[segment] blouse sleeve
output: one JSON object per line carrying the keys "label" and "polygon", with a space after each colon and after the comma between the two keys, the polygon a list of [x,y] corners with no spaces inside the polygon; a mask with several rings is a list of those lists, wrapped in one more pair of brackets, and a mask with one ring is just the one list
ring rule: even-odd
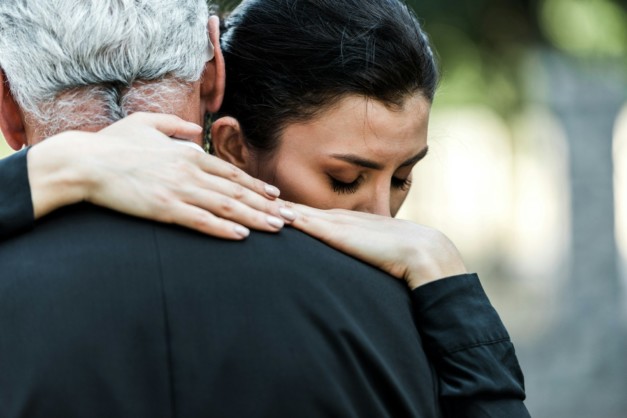
{"label": "blouse sleeve", "polygon": [[523,402],[525,398],[524,379],[510,338],[499,316],[489,301],[476,274],[467,274],[439,280],[417,288],[413,292],[417,323],[425,344],[425,348],[438,374],[440,402],[445,417],[530,417]]}
{"label": "blouse sleeve", "polygon": [[29,149],[27,148],[10,156],[0,160],[0,241],[22,230],[32,228],[34,221],[34,214],[27,168],[27,154]]}

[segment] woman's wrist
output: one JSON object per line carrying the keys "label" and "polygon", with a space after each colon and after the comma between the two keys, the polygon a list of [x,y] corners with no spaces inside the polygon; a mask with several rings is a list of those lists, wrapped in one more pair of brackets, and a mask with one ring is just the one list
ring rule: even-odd
{"label": "woman's wrist", "polygon": [[31,189],[31,195],[35,220],[61,207],[79,202],[85,199],[89,192],[91,182],[89,172],[81,162],[81,155],[85,155],[82,149],[89,140],[89,133],[73,131],[68,131],[49,138],[31,148],[27,157],[28,176]]}
{"label": "woman's wrist", "polygon": [[430,252],[425,250],[425,248],[418,248],[416,253],[408,263],[407,274],[406,280],[411,290],[413,290],[419,287],[437,280],[468,273],[460,253],[454,244],[443,234],[439,233],[437,238],[430,240],[433,247]]}

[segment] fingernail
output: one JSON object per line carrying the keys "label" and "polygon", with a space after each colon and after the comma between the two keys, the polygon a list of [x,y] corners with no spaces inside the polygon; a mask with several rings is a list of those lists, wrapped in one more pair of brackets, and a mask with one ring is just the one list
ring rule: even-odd
{"label": "fingernail", "polygon": [[273,186],[269,185],[265,185],[265,190],[267,194],[273,197],[279,197],[280,193],[280,190],[277,188]]}
{"label": "fingernail", "polygon": [[276,228],[282,228],[284,225],[284,221],[276,217],[272,216],[268,216],[267,218],[267,222],[272,226]]}
{"label": "fingernail", "polygon": [[238,225],[234,227],[236,234],[243,238],[245,238],[249,236],[250,234],[250,230],[242,226]]}
{"label": "fingernail", "polygon": [[193,129],[198,131],[202,131],[203,128],[199,125],[195,123],[191,122],[187,122],[190,128],[194,128]]}
{"label": "fingernail", "polygon": [[288,208],[282,207],[278,209],[282,217],[289,221],[294,221],[296,218],[296,213],[292,210]]}

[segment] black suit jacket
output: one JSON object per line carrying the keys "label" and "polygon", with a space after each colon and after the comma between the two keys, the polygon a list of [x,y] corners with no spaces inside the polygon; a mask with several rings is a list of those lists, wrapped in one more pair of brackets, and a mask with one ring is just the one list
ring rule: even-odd
{"label": "black suit jacket", "polygon": [[[426,370],[422,348],[409,348],[419,342],[413,329],[403,336],[412,345],[400,345],[399,351],[372,337],[385,330],[376,330],[370,340],[344,339],[359,327],[334,328],[337,314],[348,321],[352,315],[359,315],[380,285],[371,279],[377,276],[389,284],[389,278],[378,272],[363,274],[363,281],[354,279],[365,266],[334,253],[347,264],[361,265],[347,276],[356,289],[376,284],[362,296],[369,297],[341,305],[348,289],[335,296],[328,293],[333,287],[313,281],[310,295],[303,300],[304,287],[296,293],[274,280],[230,282],[231,292],[199,292],[210,272],[229,267],[214,255],[196,254],[207,263],[200,269],[205,278],[165,286],[180,270],[163,277],[163,268],[169,271],[171,253],[184,249],[166,238],[169,233],[201,237],[172,228],[157,227],[151,241],[145,229],[151,224],[96,210],[103,222],[88,221],[77,207],[40,223],[34,235],[16,236],[35,227],[27,171],[27,149],[0,161],[0,417],[29,416],[204,416],[231,412],[220,408],[239,408],[252,417],[268,413],[257,405],[273,408],[299,408],[299,416],[334,416],[332,409],[352,408],[351,402],[364,396],[378,405],[368,412],[355,411],[362,416],[373,416],[389,406],[378,399],[398,399],[401,410],[416,402],[424,413],[436,413],[428,393],[434,385]],[[509,335],[485,294],[476,275],[463,275],[433,282],[412,291],[415,323],[431,365],[436,372],[439,403],[445,417],[528,417],[522,375]],[[354,376],[345,377],[349,370],[342,360],[338,372],[330,368],[325,380],[316,375],[316,368],[305,368],[300,376],[297,363],[312,349],[307,338],[297,340],[277,334],[274,323],[289,324],[293,315],[309,315],[308,326],[328,334],[326,340],[319,339],[319,357],[338,346],[341,350],[330,353],[336,360],[351,357],[352,367],[364,368]],[[320,269],[345,280],[346,267],[336,271],[323,263],[329,255],[316,259],[318,251],[330,251],[290,230],[266,243],[284,242],[273,251],[278,259],[292,256],[291,240],[304,240],[315,245],[307,268]],[[373,356],[354,355],[363,352],[406,357],[408,368],[400,368],[400,385],[388,384],[397,371],[389,361],[366,367]],[[206,367],[222,367],[222,374],[232,373],[223,364],[227,359],[243,373],[257,378],[243,385],[233,375],[229,380],[219,376],[207,383]],[[376,296],[371,309],[388,311],[395,298]],[[276,389],[242,397],[244,389],[271,382]],[[252,309],[266,315],[271,312],[282,321],[253,322]],[[229,263],[258,255],[250,249],[232,254]],[[393,316],[408,320],[405,296]],[[420,379],[420,388],[400,389],[406,379]],[[241,351],[225,350],[226,340],[239,347],[239,339],[247,340]],[[261,311],[260,307],[281,297],[275,311]],[[300,392],[290,379],[305,379],[306,389]],[[226,298],[208,310],[206,304],[221,296]],[[390,318],[380,317],[368,326],[376,327]],[[218,324],[209,338],[206,322]],[[241,244],[213,242],[218,248]],[[158,283],[143,274],[160,274]],[[332,302],[337,309],[318,310]],[[405,326],[387,324],[400,333]],[[314,409],[301,410],[310,402],[317,404]],[[303,330],[294,321],[295,337]],[[232,297],[245,304],[226,304]],[[246,295],[258,308],[247,307]],[[190,322],[191,307],[199,314]],[[285,396],[292,397],[291,405],[282,403]],[[265,284],[278,286],[271,294]],[[217,337],[236,335],[219,343]],[[289,351],[287,356],[276,355],[281,349]],[[334,372],[333,385],[325,385]],[[228,319],[217,315],[228,310]],[[380,379],[377,370],[388,370]],[[310,303],[322,303],[312,311]],[[281,357],[276,364],[266,360]],[[217,399],[208,410],[204,405]],[[266,354],[246,360],[255,353]],[[202,313],[213,313],[209,320]],[[214,352],[205,349],[211,343]]]}
{"label": "black suit jacket", "polygon": [[410,295],[403,283],[289,228],[274,236],[256,232],[243,243],[222,241],[182,229],[135,219],[84,204],[66,208],[46,218],[32,231],[0,243],[0,417],[14,417],[374,417],[437,417],[436,381],[425,354],[413,318]]}

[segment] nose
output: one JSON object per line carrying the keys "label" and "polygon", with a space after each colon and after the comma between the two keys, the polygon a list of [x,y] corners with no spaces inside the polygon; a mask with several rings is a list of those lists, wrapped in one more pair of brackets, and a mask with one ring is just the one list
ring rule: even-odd
{"label": "nose", "polygon": [[391,206],[390,193],[389,186],[383,188],[378,188],[361,207],[357,209],[358,211],[375,214],[383,216],[391,217]]}

